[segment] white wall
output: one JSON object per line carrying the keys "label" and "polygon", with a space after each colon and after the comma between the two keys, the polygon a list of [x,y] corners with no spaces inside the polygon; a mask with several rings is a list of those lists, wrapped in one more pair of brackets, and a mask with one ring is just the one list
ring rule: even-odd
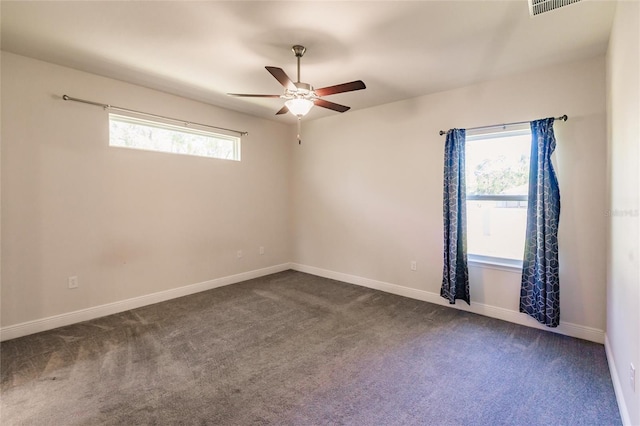
{"label": "white wall", "polygon": [[[536,70],[525,74],[304,123],[302,145],[295,147],[293,157],[293,258],[297,268],[447,304],[439,295],[442,273],[442,194],[444,137],[437,132],[455,127],[465,128],[568,114],[569,121],[554,125],[558,142],[556,159],[562,202],[559,237],[561,270],[561,332],[603,342],[605,326],[606,190],[606,133],[605,58],[596,59]],[[470,268],[472,310],[532,325],[538,323],[518,311],[520,274],[501,270]],[[410,271],[410,260],[417,260],[418,271]],[[456,307],[464,308],[464,302],[457,301]]]}
{"label": "white wall", "polygon": [[[3,52],[1,65],[2,91],[2,253],[1,324],[3,328],[36,320],[282,264],[290,261],[290,219],[289,214],[290,146],[296,136],[290,126],[248,116],[168,94]],[[242,162],[237,162],[108,147],[108,115],[102,108],[60,100],[62,94],[249,132],[242,140]],[[67,276],[79,276],[79,289],[67,289]],[[244,249],[244,258],[236,259],[236,250]],[[258,246],[266,247],[265,255],[259,256]]]}
{"label": "white wall", "polygon": [[[639,186],[640,94],[640,2],[618,2],[607,58],[609,177],[610,181],[609,196],[609,236],[607,290],[607,350],[621,413],[626,424],[640,425],[640,321],[639,238],[638,215],[640,192]],[[629,382],[629,369],[632,362],[636,368],[636,385],[634,393]]]}
{"label": "white wall", "polygon": [[[303,123],[303,145],[294,144],[294,128],[129,84],[10,54],[2,53],[2,328],[85,309],[294,261],[294,267],[316,273],[335,273],[405,288],[407,295],[445,303],[439,296],[442,262],[442,165],[444,139],[436,132],[452,127],[466,127],[568,114],[570,121],[556,124],[558,173],[562,190],[561,242],[562,332],[601,342],[605,325],[605,101],[605,64],[602,58],[536,71],[523,75]],[[243,162],[237,162],[109,148],[106,112],[97,107],[62,101],[58,96],[64,94],[251,132],[243,141]],[[519,273],[471,267],[472,310],[535,326],[537,322],[518,312]],[[67,290],[67,276],[78,275],[81,288]],[[418,260],[418,272],[409,271],[410,260]],[[257,247],[266,246],[266,256],[258,256]],[[234,256],[240,248],[246,253],[240,261]]]}

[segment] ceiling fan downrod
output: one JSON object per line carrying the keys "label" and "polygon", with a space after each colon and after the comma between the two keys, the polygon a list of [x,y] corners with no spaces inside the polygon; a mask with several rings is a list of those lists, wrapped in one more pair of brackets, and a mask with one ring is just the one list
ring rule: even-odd
{"label": "ceiling fan downrod", "polygon": [[300,76],[300,60],[306,51],[306,47],[299,45],[293,45],[292,49],[297,59],[297,83],[301,83]]}

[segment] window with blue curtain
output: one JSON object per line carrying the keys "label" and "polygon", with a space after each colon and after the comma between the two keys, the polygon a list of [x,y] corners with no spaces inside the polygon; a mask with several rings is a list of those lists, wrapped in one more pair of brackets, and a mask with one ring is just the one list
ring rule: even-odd
{"label": "window with blue curtain", "polygon": [[[560,318],[558,240],[558,229],[560,210],[560,196],[558,182],[551,160],[556,144],[553,128],[554,117],[530,122],[530,154],[528,158],[528,176],[522,183],[522,194],[510,194],[510,186],[516,186],[520,164],[515,166],[517,170],[507,170],[508,164],[500,170],[490,170],[488,176],[501,176],[508,172],[513,172],[509,182],[505,183],[506,187],[496,189],[496,181],[485,187],[496,193],[480,194],[478,179],[480,175],[470,177],[472,194],[467,198],[466,152],[467,134],[465,129],[448,130],[445,145],[443,199],[444,243],[444,262],[441,295],[453,304],[459,298],[470,304],[467,243],[467,204],[469,200],[478,202],[490,201],[492,208],[514,207],[508,203],[518,202],[517,208],[526,206],[526,228],[523,236],[515,235],[516,240],[524,237],[521,288],[519,310],[550,327],[557,327]],[[488,167],[486,162],[480,161],[477,170]],[[507,254],[515,261],[520,264],[516,254]],[[502,227],[508,226],[508,221],[502,221]],[[495,261],[496,257],[486,256],[491,261]],[[500,159],[495,163],[505,162]]]}

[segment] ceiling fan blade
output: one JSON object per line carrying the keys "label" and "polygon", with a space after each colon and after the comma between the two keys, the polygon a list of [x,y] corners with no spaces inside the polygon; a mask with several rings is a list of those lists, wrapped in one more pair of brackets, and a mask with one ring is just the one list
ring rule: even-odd
{"label": "ceiling fan blade", "polygon": [[354,91],[364,89],[366,88],[365,84],[360,80],[333,86],[325,87],[326,88],[315,89],[315,93],[319,96],[325,96],[340,93]]}
{"label": "ceiling fan blade", "polygon": [[290,111],[289,110],[287,106],[285,105],[275,114],[278,115],[285,114]]}
{"label": "ceiling fan blade", "polygon": [[227,93],[227,95],[237,97],[252,97],[271,98],[279,98],[280,96],[281,95],[276,95],[256,94],[243,94]]}
{"label": "ceiling fan blade", "polygon": [[296,87],[284,71],[280,68],[276,67],[266,66],[267,71],[273,75],[280,83],[284,88],[291,90],[296,90]]}
{"label": "ceiling fan blade", "polygon": [[350,107],[331,102],[327,101],[323,99],[317,99],[313,101],[315,105],[343,113],[347,111],[351,108]]}

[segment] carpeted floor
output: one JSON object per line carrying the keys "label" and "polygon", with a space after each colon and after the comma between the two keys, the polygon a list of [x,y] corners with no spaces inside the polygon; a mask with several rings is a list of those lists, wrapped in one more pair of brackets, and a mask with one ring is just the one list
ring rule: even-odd
{"label": "carpeted floor", "polygon": [[10,341],[1,344],[1,385],[0,422],[4,425],[139,425],[143,424],[288,425],[313,425],[334,424],[369,425],[616,425],[621,423],[603,346],[588,342],[293,271],[289,271]]}

